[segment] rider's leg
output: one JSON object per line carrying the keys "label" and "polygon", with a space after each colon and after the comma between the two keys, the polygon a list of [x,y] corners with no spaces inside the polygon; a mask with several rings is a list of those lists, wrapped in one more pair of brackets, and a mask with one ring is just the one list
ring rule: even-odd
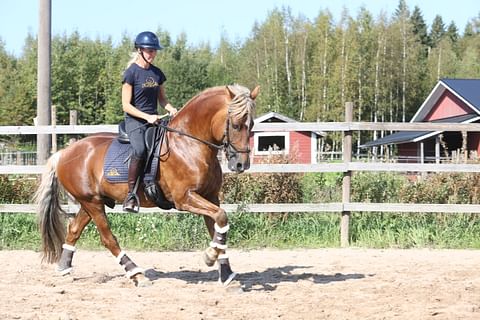
{"label": "rider's leg", "polygon": [[142,158],[138,158],[134,156],[131,156],[128,172],[128,193],[123,204],[123,210],[130,212],[138,212],[139,204],[138,197],[135,188],[139,181],[137,181],[143,173],[144,161]]}
{"label": "rider's leg", "polygon": [[144,138],[147,124],[136,119],[127,117],[125,123],[126,129],[132,148],[132,152],[128,172],[128,193],[123,205],[124,211],[133,212],[138,212],[139,206],[138,196],[136,194],[136,190],[140,181],[136,181],[142,177],[145,162],[146,150]]}

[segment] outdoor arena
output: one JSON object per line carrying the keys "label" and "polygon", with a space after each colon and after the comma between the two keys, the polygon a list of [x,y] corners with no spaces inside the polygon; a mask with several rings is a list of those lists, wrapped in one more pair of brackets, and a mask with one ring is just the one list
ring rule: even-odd
{"label": "outdoor arena", "polygon": [[30,251],[0,251],[3,272],[0,278],[0,319],[239,319],[480,319],[480,255],[477,251],[412,249],[406,250],[373,250],[350,248],[346,249],[284,250],[255,250],[249,251],[229,250],[232,267],[240,275],[228,288],[218,285],[216,267],[207,268],[201,259],[201,252],[128,252],[145,270],[152,285],[138,288],[125,277],[123,271],[107,251],[78,251],[74,260],[74,273],[63,277],[56,274],[52,265],[42,264],[39,253]]}
{"label": "outdoor arena", "polygon": [[[345,172],[343,202],[330,204],[300,204],[270,205],[252,204],[249,209],[258,212],[285,211],[308,212],[318,211],[342,214],[342,228],[339,232],[339,242],[344,247],[335,249],[253,250],[240,250],[234,247],[228,250],[232,268],[239,276],[226,288],[217,283],[217,267],[205,267],[201,252],[132,252],[126,251],[145,271],[150,285],[139,287],[125,277],[125,273],[108,251],[77,251],[73,261],[73,275],[59,276],[55,271],[55,266],[41,263],[40,253],[29,251],[0,251],[0,260],[4,271],[0,279],[0,319],[296,319],[480,319],[480,252],[476,250],[387,249],[383,250],[353,248],[348,246],[348,223],[351,211],[392,212],[446,212],[454,214],[460,212],[480,212],[480,205],[355,203],[349,201],[349,178],[351,171],[435,171],[480,172],[480,164],[435,164],[359,163],[351,161],[351,150],[345,148],[344,163],[312,165],[308,167],[283,165],[275,168],[251,167],[254,172],[296,172],[329,170]],[[352,123],[320,124],[311,124],[322,130],[334,125],[344,131],[347,140],[352,130],[378,127],[386,124],[364,124]],[[55,129],[39,126],[35,128],[1,128],[8,134],[35,134],[39,131],[64,130],[70,133],[80,127],[59,127]],[[39,166],[2,166],[0,173],[38,174],[43,169]],[[12,204],[0,206],[0,212],[32,212],[30,207]],[[418,124],[403,124],[402,130],[418,130]],[[478,124],[470,124],[462,130],[479,130]],[[419,124],[425,128],[440,124]],[[227,207],[227,211],[234,211],[235,207]]]}

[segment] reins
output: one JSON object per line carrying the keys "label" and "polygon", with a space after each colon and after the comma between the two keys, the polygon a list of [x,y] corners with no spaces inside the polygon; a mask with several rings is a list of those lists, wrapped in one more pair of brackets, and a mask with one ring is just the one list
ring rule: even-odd
{"label": "reins", "polygon": [[[245,98],[249,97],[248,93],[243,93],[235,96],[230,105],[228,111],[226,121],[226,125],[224,134],[222,138],[222,144],[216,144],[199,138],[195,136],[185,132],[168,126],[168,120],[166,125],[159,121],[152,125],[165,129],[167,131],[173,132],[187,137],[202,143],[218,150],[225,149],[228,155],[231,148],[235,153],[250,153],[250,148],[248,147],[245,149],[238,149],[231,143],[230,138],[229,130],[230,122],[230,109],[232,106],[235,107],[244,104]],[[150,125],[149,123],[145,123],[131,130],[133,131],[144,126]],[[166,114],[159,119],[168,117],[170,115]],[[238,111],[235,115],[238,115]]]}
{"label": "reins", "polygon": [[[180,130],[172,128],[167,125],[165,125],[161,123],[157,123],[152,125],[163,128],[168,131],[174,132],[178,134],[183,135],[212,147],[218,149],[218,150],[222,149],[225,145],[224,144],[218,145],[205,140],[203,140],[190,134]],[[151,123],[145,123],[133,129],[129,132],[127,132],[127,134],[138,129],[139,128],[149,125]]]}
{"label": "reins", "polygon": [[172,128],[167,125],[160,124],[156,124],[156,125],[165,129],[168,131],[174,132],[188,137],[195,140],[205,144],[211,147],[215,148],[219,150],[223,148],[224,146],[224,144],[218,145],[205,140],[203,140],[199,138],[187,133],[177,129]]}

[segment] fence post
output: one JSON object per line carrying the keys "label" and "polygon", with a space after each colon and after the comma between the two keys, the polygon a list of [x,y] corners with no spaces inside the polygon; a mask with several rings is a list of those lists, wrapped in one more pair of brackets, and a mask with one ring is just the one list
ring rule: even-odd
{"label": "fence post", "polygon": [[[37,62],[37,121],[38,125],[50,125],[51,93],[51,4],[52,0],[39,0],[39,22],[38,39]],[[47,134],[37,134],[37,164],[45,164],[50,155],[50,136]]]}
{"label": "fence post", "polygon": [[[70,110],[69,113],[69,124],[72,125],[77,125],[78,119],[78,115],[77,110]],[[69,140],[69,144],[70,144],[74,143],[77,139],[75,138],[70,138]]]}
{"label": "fence post", "polygon": [[[342,210],[340,231],[341,241],[341,247],[349,247],[349,229],[350,211]],[[344,132],[343,145],[343,162],[347,165],[351,162],[352,158],[352,131],[349,130]],[[348,203],[350,202],[351,170],[347,170],[347,171],[343,173],[342,194],[342,204]],[[345,107],[345,122],[349,123],[353,121],[353,102],[346,102]]]}
{"label": "fence post", "polygon": [[[57,152],[57,135],[56,133],[52,133],[51,138],[52,139],[51,142],[52,150],[51,152],[52,154]],[[51,122],[52,128],[55,128],[56,126],[56,107],[57,106],[53,105],[51,107]]]}

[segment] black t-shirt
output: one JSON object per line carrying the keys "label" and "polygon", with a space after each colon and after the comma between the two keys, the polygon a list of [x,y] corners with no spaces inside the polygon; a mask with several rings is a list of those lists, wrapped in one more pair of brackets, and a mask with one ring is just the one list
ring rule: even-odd
{"label": "black t-shirt", "polygon": [[[125,70],[123,77],[122,84],[125,83],[132,85],[133,89],[131,105],[144,112],[150,114],[158,114],[157,106],[158,94],[161,85],[166,81],[166,77],[162,71],[156,66],[152,65],[147,69],[142,68],[135,63],[134,63]],[[126,114],[128,118],[130,115]]]}

